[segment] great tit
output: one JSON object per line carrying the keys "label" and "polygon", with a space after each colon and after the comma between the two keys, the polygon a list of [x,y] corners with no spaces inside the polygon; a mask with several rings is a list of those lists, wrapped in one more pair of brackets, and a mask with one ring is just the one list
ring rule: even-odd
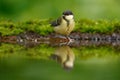
{"label": "great tit", "polygon": [[52,25],[54,27],[54,31],[59,34],[61,34],[67,36],[71,33],[75,26],[74,16],[73,15],[72,11],[66,10],[68,11],[65,11],[63,12],[61,17],[60,17],[56,20],[51,23],[51,27]]}

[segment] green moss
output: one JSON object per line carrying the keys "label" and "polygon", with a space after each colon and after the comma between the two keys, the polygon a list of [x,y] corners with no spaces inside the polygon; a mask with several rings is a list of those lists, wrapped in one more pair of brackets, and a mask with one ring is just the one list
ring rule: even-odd
{"label": "green moss", "polygon": [[[96,21],[84,19],[79,20],[76,24],[75,31],[78,31],[84,33],[106,33],[106,34],[110,33],[115,32],[115,25],[114,27],[115,23],[113,21],[109,22],[111,21],[103,20],[99,20],[97,21],[96,19]],[[120,23],[120,22],[119,21],[119,23]]]}
{"label": "green moss", "polygon": [[[0,34],[1,32],[2,36],[7,35],[16,35],[22,32],[31,30],[36,32],[42,35],[48,35],[48,34],[53,32],[53,27],[50,26],[50,23],[52,19],[38,20],[31,20],[24,22],[16,22],[8,20],[2,20],[4,19],[0,20]],[[119,32],[120,34],[120,21],[116,20],[111,21],[105,20],[93,20],[85,19],[81,19],[77,21],[76,20],[76,25],[74,29],[75,32],[88,33],[102,33],[107,34],[115,32]]]}

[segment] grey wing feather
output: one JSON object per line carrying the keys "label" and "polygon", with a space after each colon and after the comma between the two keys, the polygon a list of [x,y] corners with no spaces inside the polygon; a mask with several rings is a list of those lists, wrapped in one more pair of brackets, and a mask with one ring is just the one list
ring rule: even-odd
{"label": "grey wing feather", "polygon": [[51,26],[55,27],[59,25],[60,25],[61,21],[61,18],[58,18],[58,19],[52,22],[51,21]]}

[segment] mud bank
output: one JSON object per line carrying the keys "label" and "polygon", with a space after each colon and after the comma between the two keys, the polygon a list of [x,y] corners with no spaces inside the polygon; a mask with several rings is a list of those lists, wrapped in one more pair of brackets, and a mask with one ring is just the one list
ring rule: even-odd
{"label": "mud bank", "polygon": [[53,46],[58,45],[64,45],[75,46],[73,47],[78,46],[83,46],[81,45],[85,46],[83,45],[87,46],[94,45],[98,46],[101,45],[105,45],[120,46],[120,35],[119,33],[105,34],[101,34],[95,33],[97,34],[84,33],[74,32],[69,35],[69,38],[73,40],[71,41],[69,41],[67,37],[60,35],[58,35],[54,33],[52,33],[46,36],[40,35],[32,31],[28,31],[26,32],[25,32],[15,36],[1,36],[0,38],[0,42],[3,43],[9,43],[18,44],[30,47],[41,44],[48,44]]}

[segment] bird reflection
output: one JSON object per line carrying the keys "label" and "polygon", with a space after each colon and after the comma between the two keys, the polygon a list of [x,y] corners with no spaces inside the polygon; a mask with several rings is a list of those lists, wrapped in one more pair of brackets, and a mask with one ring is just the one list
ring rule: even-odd
{"label": "bird reflection", "polygon": [[74,64],[75,57],[73,52],[69,46],[62,46],[60,47],[59,47],[56,49],[54,54],[51,54],[51,58],[61,64],[62,67],[66,70],[71,70],[73,68]]}

